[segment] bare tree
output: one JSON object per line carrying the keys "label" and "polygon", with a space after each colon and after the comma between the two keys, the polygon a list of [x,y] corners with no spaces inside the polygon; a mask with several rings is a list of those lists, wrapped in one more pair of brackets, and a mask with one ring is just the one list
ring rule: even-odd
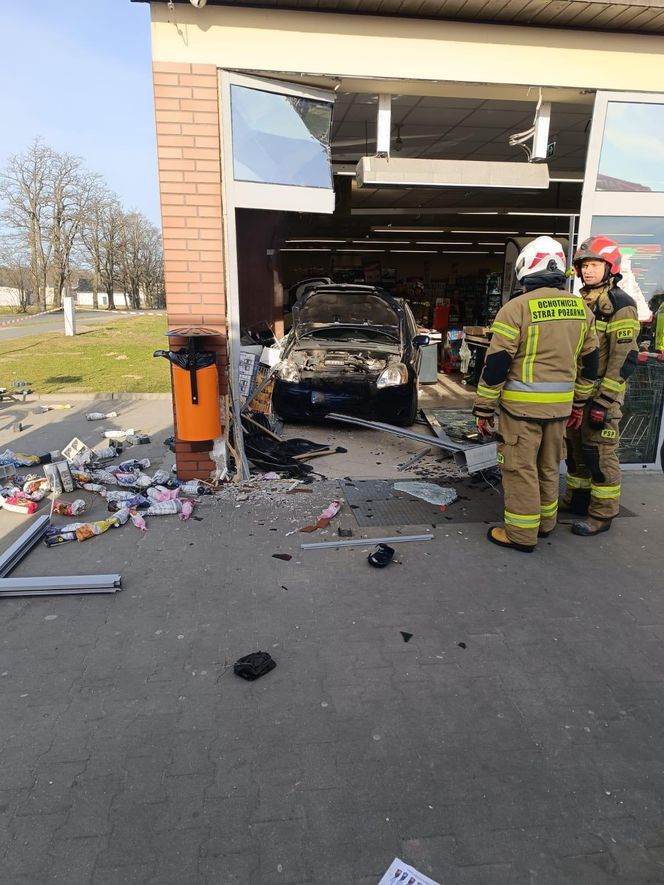
{"label": "bare tree", "polygon": [[52,266],[51,273],[54,291],[54,306],[60,307],[62,303],[62,294],[69,277],[71,256],[82,226],[85,222],[92,205],[95,193],[100,183],[99,176],[85,171],[79,158],[66,154],[56,154],[53,161],[51,195],[51,246]]}
{"label": "bare tree", "polygon": [[4,203],[2,219],[8,229],[17,236],[21,234],[29,255],[32,286],[43,310],[46,306],[46,292],[52,245],[51,223],[52,190],[56,153],[37,138],[24,154],[11,156],[4,171],[0,175],[0,195]]}
{"label": "bare tree", "polygon": [[108,310],[115,310],[114,294],[115,286],[118,278],[119,256],[122,243],[122,238],[124,214],[118,201],[113,199],[103,209],[100,216],[101,248],[100,281],[108,297]]}
{"label": "bare tree", "polygon": [[145,216],[137,212],[130,212],[124,216],[121,245],[119,252],[120,262],[120,276],[125,291],[129,296],[131,308],[138,310],[141,306],[141,296],[145,297],[145,302],[149,307],[163,303],[163,261],[160,233],[148,220]]}
{"label": "bare tree", "polygon": [[33,277],[30,265],[30,255],[21,250],[10,237],[0,243],[0,284],[15,290],[14,300],[19,313],[26,313],[31,301]]}
{"label": "bare tree", "polygon": [[93,300],[93,308],[97,309],[99,305],[98,295],[100,287],[109,277],[104,273],[109,263],[107,259],[108,240],[107,236],[109,232],[108,214],[115,210],[119,211],[119,203],[116,197],[101,184],[95,190],[91,197],[89,208],[80,227],[80,235],[83,255],[82,262],[88,266],[91,272],[91,276]]}
{"label": "bare tree", "polygon": [[145,294],[146,306],[153,309],[165,308],[165,291],[163,261],[163,252],[161,236],[157,228],[150,225],[146,239],[143,267],[143,290]]}

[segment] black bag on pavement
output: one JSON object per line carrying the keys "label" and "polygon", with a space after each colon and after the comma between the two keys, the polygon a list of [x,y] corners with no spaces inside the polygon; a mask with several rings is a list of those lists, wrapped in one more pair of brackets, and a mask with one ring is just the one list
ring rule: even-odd
{"label": "black bag on pavement", "polygon": [[239,658],[234,665],[234,673],[239,676],[247,680],[252,681],[266,674],[276,667],[276,663],[267,652],[258,651]]}

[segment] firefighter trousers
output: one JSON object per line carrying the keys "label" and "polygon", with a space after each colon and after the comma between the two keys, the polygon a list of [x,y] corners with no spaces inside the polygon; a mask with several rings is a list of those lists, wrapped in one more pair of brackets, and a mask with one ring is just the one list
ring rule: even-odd
{"label": "firefighter trousers", "polygon": [[575,431],[568,428],[566,438],[566,462],[567,466],[566,489],[562,502],[565,508],[581,515],[587,514],[600,519],[611,519],[618,515],[621,489],[621,474],[617,451],[619,436],[620,409],[616,406],[607,418],[604,428],[596,429],[589,426],[589,404],[584,410],[584,418],[580,430]]}
{"label": "firefighter trousers", "polygon": [[537,543],[538,531],[549,532],[556,526],[560,476],[560,463],[564,455],[564,439],[566,419],[548,421],[516,419],[503,409],[499,417],[498,440],[498,460],[502,469],[504,497],[504,518],[506,533],[511,541],[524,545],[533,545]]}

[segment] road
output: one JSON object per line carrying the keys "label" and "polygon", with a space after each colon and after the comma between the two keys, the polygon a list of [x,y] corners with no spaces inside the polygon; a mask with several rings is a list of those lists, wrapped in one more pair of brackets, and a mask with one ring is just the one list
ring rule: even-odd
{"label": "road", "polygon": [[[62,311],[30,318],[23,319],[19,322],[5,326],[0,326],[0,342],[35,335],[53,332],[64,331],[64,320]],[[76,318],[77,332],[88,330],[92,327],[119,319],[130,319],[137,314],[121,311],[93,310],[77,311]],[[144,311],[141,315],[160,313],[160,311]]]}

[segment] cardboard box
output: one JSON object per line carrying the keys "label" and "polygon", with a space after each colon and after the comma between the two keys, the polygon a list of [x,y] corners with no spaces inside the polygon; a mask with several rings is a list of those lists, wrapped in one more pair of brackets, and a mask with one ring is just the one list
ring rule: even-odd
{"label": "cardboard box", "polygon": [[263,349],[260,358],[260,364],[267,366],[272,367],[278,364],[281,359],[281,348],[275,347],[263,347]]}

